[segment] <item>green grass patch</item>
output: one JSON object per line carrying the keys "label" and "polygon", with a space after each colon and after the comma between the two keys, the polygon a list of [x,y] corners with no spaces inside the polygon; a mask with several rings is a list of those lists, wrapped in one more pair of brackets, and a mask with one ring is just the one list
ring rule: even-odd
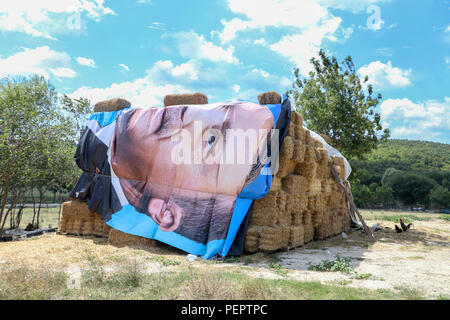
{"label": "green grass patch", "polygon": [[180,265],[180,262],[166,258],[162,256],[152,256],[151,258],[150,256],[150,261],[159,263],[163,265],[165,267],[171,266]]}
{"label": "green grass patch", "polygon": [[410,214],[404,215],[398,216],[400,215],[391,215],[385,214],[387,215],[378,215],[370,216],[370,219],[381,221],[390,221],[396,223],[400,223],[400,218],[402,218],[404,223],[407,224],[416,221],[429,221],[433,219],[429,217],[424,217]]}
{"label": "green grass patch", "polygon": [[450,214],[444,214],[446,215],[441,215],[440,214],[439,219],[447,221],[450,221]]}
{"label": "green grass patch", "polygon": [[353,272],[353,269],[350,264],[351,259],[347,257],[341,257],[337,254],[335,260],[325,260],[320,263],[316,265],[312,265],[308,267],[308,270],[316,271],[329,272],[341,272],[348,273]]}
{"label": "green grass patch", "polygon": [[0,299],[153,299],[231,299],[235,300],[274,299],[337,299],[341,300],[374,299],[409,299],[421,297],[417,291],[401,288],[397,291],[360,289],[333,285],[325,285],[318,282],[303,282],[288,278],[278,279],[268,279],[254,278],[242,273],[198,270],[188,267],[176,272],[168,272],[148,273],[143,269],[145,265],[139,265],[137,262],[133,265],[126,264],[114,266],[113,270],[107,270],[93,258],[89,263],[88,268],[83,271],[81,286],[76,289],[67,288],[67,275],[63,272],[37,268],[33,270],[23,267],[10,267],[6,272],[4,268],[0,274]]}

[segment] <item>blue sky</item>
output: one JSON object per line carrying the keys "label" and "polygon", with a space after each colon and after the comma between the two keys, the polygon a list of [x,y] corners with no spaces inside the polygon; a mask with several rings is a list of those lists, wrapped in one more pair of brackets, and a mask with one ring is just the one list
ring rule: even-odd
{"label": "blue sky", "polygon": [[377,109],[381,114],[383,124],[390,128],[392,138],[414,139],[450,143],[450,0],[302,0],[197,0],[193,1],[131,0],[16,0],[3,3],[0,8],[0,77],[11,75],[39,73],[50,79],[59,91],[75,97],[87,97],[93,102],[112,97],[125,97],[137,107],[160,106],[165,94],[184,92],[202,92],[208,95],[210,103],[239,98],[256,102],[257,93],[270,90],[284,92],[289,89],[293,80],[293,69],[299,66],[301,74],[306,75],[311,68],[309,61],[321,47],[341,61],[348,55],[352,57],[360,76],[368,75],[377,92],[382,93],[383,99]]}

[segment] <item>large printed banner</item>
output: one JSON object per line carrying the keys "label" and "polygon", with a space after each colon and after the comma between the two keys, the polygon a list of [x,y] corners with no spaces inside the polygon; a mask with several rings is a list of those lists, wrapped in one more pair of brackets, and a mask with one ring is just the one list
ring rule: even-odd
{"label": "large printed banner", "polygon": [[282,104],[265,106],[237,100],[217,104],[124,109],[120,111],[96,113],[92,115],[79,143],[75,158],[83,173],[71,194],[72,197],[87,201],[90,210],[100,213],[107,224],[114,228],[127,233],[161,241],[193,254],[208,258],[217,255],[225,256],[235,240],[238,231],[251,206],[253,199],[261,198],[269,191],[273,173],[278,163],[278,153],[284,134],[279,129],[287,130],[290,118],[290,103],[285,97]]}

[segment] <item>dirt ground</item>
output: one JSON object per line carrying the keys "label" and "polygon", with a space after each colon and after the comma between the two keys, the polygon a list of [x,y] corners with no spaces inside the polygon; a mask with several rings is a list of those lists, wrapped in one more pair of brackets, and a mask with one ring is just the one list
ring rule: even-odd
{"label": "dirt ground", "polygon": [[[397,234],[394,229],[394,223],[386,221],[380,222],[383,227],[389,227],[374,233],[377,241],[374,245],[369,244],[366,235],[359,231],[348,231],[348,238],[344,239],[340,236],[323,241],[310,243],[304,247],[276,254],[279,264],[290,271],[288,276],[298,280],[307,281],[317,281],[328,284],[335,283],[352,287],[372,289],[386,289],[393,290],[397,289],[414,290],[427,297],[450,297],[450,246],[449,242],[450,230],[450,222],[434,219],[429,221],[414,221],[415,229],[411,229],[404,233]],[[335,260],[337,255],[351,258],[351,265],[356,273],[326,272],[309,271],[308,266],[316,265],[325,260]],[[263,267],[268,264],[259,262],[253,266]],[[264,271],[259,271],[260,276],[267,276]],[[367,220],[369,225],[374,224],[374,220]]]}
{"label": "dirt ground", "polygon": [[[383,229],[375,233],[376,243],[370,244],[366,235],[360,231],[350,230],[345,240],[341,235],[322,241],[314,241],[302,247],[270,254],[260,253],[242,256],[238,259],[231,259],[228,263],[209,261],[198,259],[192,262],[187,261],[186,253],[163,244],[156,247],[146,248],[115,247],[107,244],[105,238],[65,236],[56,234],[48,234],[23,241],[0,243],[0,273],[3,266],[18,264],[36,268],[45,267],[57,270],[70,270],[74,265],[84,267],[92,257],[114,268],[114,263],[132,259],[142,261],[147,272],[161,272],[189,267],[202,268],[221,268],[247,274],[252,277],[271,278],[289,278],[301,281],[318,281],[325,284],[371,289],[410,290],[428,298],[450,298],[450,222],[440,219],[435,215],[428,215],[429,221],[414,221],[414,228],[404,233],[396,234],[393,221],[379,220],[368,214],[366,220],[369,226],[379,222]],[[307,268],[323,261],[336,259],[336,255],[351,258],[351,266],[355,269],[352,273],[311,271]],[[177,265],[161,265],[159,258],[177,261]]]}

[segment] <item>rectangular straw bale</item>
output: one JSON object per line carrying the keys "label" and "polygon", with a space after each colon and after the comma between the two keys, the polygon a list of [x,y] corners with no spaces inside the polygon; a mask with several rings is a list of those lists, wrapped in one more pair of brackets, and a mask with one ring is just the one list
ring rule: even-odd
{"label": "rectangular straw bale", "polygon": [[328,183],[326,179],[322,179],[321,182],[321,187],[322,193],[327,195],[327,196],[331,193],[332,187],[332,185]]}
{"label": "rectangular straw bale", "polygon": [[270,191],[274,191],[275,192],[281,190],[281,178],[278,176],[274,176],[272,182],[270,189]]}
{"label": "rectangular straw bale", "polygon": [[309,182],[308,187],[308,191],[314,193],[321,193],[322,191],[322,184],[320,179],[313,179]]}
{"label": "rectangular straw bale", "polygon": [[291,118],[293,123],[303,125],[303,119],[301,114],[295,111],[293,111],[291,115],[293,116]]}
{"label": "rectangular straw bale", "polygon": [[278,211],[278,216],[277,225],[280,226],[288,226],[292,225],[292,216],[291,212],[287,211],[288,210]]}
{"label": "rectangular straw bale", "polygon": [[283,141],[282,147],[280,153],[280,158],[285,158],[290,159],[293,157],[294,151],[294,141],[292,137],[288,136],[286,136]]}
{"label": "rectangular straw bale", "polygon": [[85,235],[93,235],[94,229],[94,221],[95,217],[93,215],[92,218],[84,220],[83,222],[82,229],[82,234]]}
{"label": "rectangular straw bale", "polygon": [[279,211],[286,211],[287,201],[288,194],[285,191],[281,190],[278,193],[276,203],[277,201],[277,206],[276,206]]}
{"label": "rectangular straw bale", "polygon": [[78,235],[82,235],[82,229],[83,221],[81,220],[74,220],[73,227],[72,225],[72,230],[70,230],[70,233],[73,234]]}
{"label": "rectangular straw bale", "polygon": [[278,212],[276,208],[264,207],[260,207],[256,209],[254,208],[253,207],[253,211],[250,217],[250,225],[259,226],[272,226],[276,224],[277,220]]}
{"label": "rectangular straw bale", "polygon": [[315,138],[311,137],[312,141],[312,145],[316,148],[323,148],[323,145],[321,141]]}
{"label": "rectangular straw bale", "polygon": [[261,227],[251,226],[247,229],[247,230],[245,238],[244,247],[245,252],[250,253],[254,253],[258,251],[259,239],[260,231]]}
{"label": "rectangular straw bale", "polygon": [[282,189],[291,194],[301,193],[306,191],[309,183],[305,177],[298,175],[290,174],[282,179]]}
{"label": "rectangular straw bale", "polygon": [[317,165],[316,163],[302,162],[301,163],[297,163],[297,164],[294,171],[295,174],[300,175],[304,177],[309,180],[313,179],[316,175],[316,171]]}
{"label": "rectangular straw bale", "polygon": [[309,163],[313,163],[317,162],[316,153],[313,146],[309,145],[306,145],[305,148],[305,152],[304,161]]}
{"label": "rectangular straw bale", "polygon": [[338,216],[333,218],[331,226],[331,233],[332,235],[336,235],[340,234],[343,230],[342,222],[342,218]]}
{"label": "rectangular straw bale", "polygon": [[266,196],[261,199],[258,199],[254,204],[254,210],[258,210],[261,208],[276,208],[278,204],[277,199],[278,199],[278,195],[280,191],[274,191],[271,189],[266,195]]}
{"label": "rectangular straw bale", "polygon": [[305,144],[308,145],[312,145],[313,143],[311,135],[309,130],[307,129],[306,128],[305,137]]}
{"label": "rectangular straw bale", "polygon": [[304,160],[306,150],[306,146],[302,142],[301,140],[295,139],[294,141],[293,139],[294,149],[292,159],[297,162],[303,162]]}
{"label": "rectangular straw bale", "polygon": [[324,148],[317,148],[317,150],[320,154],[320,166],[326,167],[328,164],[328,150]]}
{"label": "rectangular straw bale", "polygon": [[296,166],[296,162],[290,159],[284,158],[280,158],[279,163],[279,168],[277,174],[276,172],[276,176],[282,178],[286,176],[294,171]]}
{"label": "rectangular straw bale", "polygon": [[303,212],[302,220],[302,224],[304,225],[307,225],[312,224],[311,217],[312,219],[312,214],[311,210],[308,209]]}
{"label": "rectangular straw bale", "polygon": [[295,138],[295,124],[291,121],[288,129],[287,136],[289,136],[293,138]]}
{"label": "rectangular straw bale", "polygon": [[292,225],[296,226],[303,225],[303,215],[305,211],[305,209],[301,210],[300,210],[292,212],[291,211]]}
{"label": "rectangular straw bale", "polygon": [[288,194],[287,199],[286,210],[292,213],[298,212],[304,210],[301,207],[300,197],[298,195],[294,194]]}
{"label": "rectangular straw bale", "polygon": [[280,226],[275,228],[273,227],[266,227],[261,231],[259,243],[259,249],[263,251],[272,251],[288,247],[290,231],[289,227]]}
{"label": "rectangular straw bale", "polygon": [[331,233],[331,230],[329,222],[325,223],[322,223],[319,227],[315,228],[314,237],[315,240],[321,240],[325,239],[329,237]]}
{"label": "rectangular straw bale", "polygon": [[304,245],[304,229],[303,225],[298,225],[300,226],[292,226],[289,228],[290,230],[288,245],[291,248],[293,248]]}
{"label": "rectangular straw bale", "polygon": [[304,242],[305,244],[308,243],[314,239],[314,228],[312,224],[311,223],[309,224],[304,225]]}
{"label": "rectangular straw bale", "polygon": [[296,140],[297,140],[303,145],[307,144],[306,143],[306,139],[307,129],[306,129],[301,125],[296,125],[295,128],[295,136]]}
{"label": "rectangular straw bale", "polygon": [[323,220],[323,211],[321,210],[314,210],[313,212],[312,210],[311,220],[314,227],[316,228],[320,225],[322,224]]}

